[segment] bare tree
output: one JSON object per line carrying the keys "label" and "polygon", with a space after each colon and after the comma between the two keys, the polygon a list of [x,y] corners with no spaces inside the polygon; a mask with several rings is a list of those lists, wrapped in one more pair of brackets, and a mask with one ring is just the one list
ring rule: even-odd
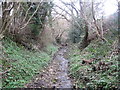
{"label": "bare tree", "polygon": [[[10,2],[9,3],[5,2],[2,2],[2,26],[0,30],[0,36],[1,36],[5,33],[10,23],[11,17],[10,18],[10,13],[14,6],[14,3]],[[1,40],[2,37],[0,37]]]}
{"label": "bare tree", "polygon": [[92,17],[93,15],[94,24],[96,28],[96,32],[99,38],[107,42],[107,41],[103,36],[103,17],[102,17],[100,22],[101,22],[100,26],[98,25],[95,17],[94,4],[93,0],[92,3]]}
{"label": "bare tree", "polygon": [[[79,22],[81,19],[82,23],[82,26],[86,28],[83,29],[85,30],[85,34],[81,44],[80,44],[79,48],[82,48],[83,49],[89,45],[92,40],[99,38],[104,41],[108,41],[104,38],[103,34],[104,36],[103,23],[103,17],[99,17],[101,19],[98,19],[98,17],[96,19],[96,15],[100,16],[99,15],[99,11],[102,11],[99,8],[99,6],[104,2],[92,2],[94,1],[90,2],[89,0],[86,2],[81,1],[83,0],[71,0],[71,2],[70,3],[62,1],[63,0],[60,0],[61,2],[67,9],[63,9],[62,7],[58,6],[57,7],[61,10],[67,14],[65,15],[60,15],[64,17],[67,15],[70,15],[68,16],[72,18],[69,19],[69,22],[70,20],[73,26],[77,26],[80,30],[81,26]],[[78,16],[79,18],[80,16],[80,20],[76,20],[79,19]],[[79,3],[79,8],[78,5],[78,1]],[[96,10],[94,9],[97,8]],[[59,12],[58,14],[60,14]]]}

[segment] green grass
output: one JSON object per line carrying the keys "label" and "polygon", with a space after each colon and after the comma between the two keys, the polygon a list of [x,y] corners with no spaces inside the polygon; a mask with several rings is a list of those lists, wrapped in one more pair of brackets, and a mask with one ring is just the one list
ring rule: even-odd
{"label": "green grass", "polygon": [[[115,70],[119,68],[117,66],[118,62],[117,60],[118,56],[119,55],[115,55],[110,61],[108,57],[107,56],[111,53],[109,53],[112,49],[111,47],[112,43],[106,43],[102,44],[102,42],[95,42],[97,41],[93,42],[86,48],[81,52],[80,51],[77,47],[72,47],[69,53],[70,67],[69,65],[70,71],[70,75],[71,75],[74,80],[75,78],[75,83],[76,87],[83,88],[89,87],[90,88],[94,88],[101,87],[106,88],[117,87],[118,79],[117,81],[118,75],[118,71]],[[109,66],[109,70],[103,71],[93,71],[92,69],[93,64],[95,66],[97,66],[99,61],[104,61],[106,63],[111,62],[114,64]],[[97,58],[96,59],[92,64],[92,65],[90,65],[82,64],[82,60],[84,60],[82,59],[89,60],[93,58]]]}
{"label": "green grass", "polygon": [[3,59],[4,60],[0,60],[1,61],[2,61],[3,66],[3,70],[11,69],[9,70],[11,71],[9,71],[5,74],[4,75],[3,80],[2,87],[9,88],[19,88],[24,87],[24,85],[30,81],[35,75],[40,73],[40,69],[41,70],[47,65],[48,65],[49,60],[51,60],[51,55],[52,54],[56,52],[57,51],[57,47],[54,47],[52,44],[49,48],[47,47],[48,52],[50,50],[51,54],[47,54],[49,53],[44,52],[30,51],[27,50],[23,47],[19,45],[19,47],[16,43],[9,39],[4,39],[3,41],[4,47],[4,49],[3,47],[5,54],[6,52],[6,56],[4,56],[8,59],[7,60]]}
{"label": "green grass", "polygon": [[58,47],[51,44],[47,46],[46,50],[47,54],[51,55],[52,57],[54,54],[58,49]]}

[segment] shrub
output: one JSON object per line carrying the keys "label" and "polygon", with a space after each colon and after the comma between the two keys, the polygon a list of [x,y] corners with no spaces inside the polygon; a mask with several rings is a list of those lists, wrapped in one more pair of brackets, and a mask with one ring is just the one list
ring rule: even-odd
{"label": "shrub", "polygon": [[79,30],[73,29],[69,34],[70,40],[74,43],[79,43],[80,39],[81,39],[80,34],[81,36],[81,31]]}

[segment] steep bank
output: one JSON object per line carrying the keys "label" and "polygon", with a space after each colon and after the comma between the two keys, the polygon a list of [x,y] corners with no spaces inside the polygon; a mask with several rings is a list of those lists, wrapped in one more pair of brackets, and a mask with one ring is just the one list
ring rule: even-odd
{"label": "steep bank", "polygon": [[45,49],[47,49],[46,52],[40,51],[36,51],[32,50],[32,51],[27,50],[22,46],[16,43],[9,39],[5,39],[2,41],[3,45],[3,49],[1,51],[0,62],[1,62],[0,64],[2,67],[0,67],[1,68],[2,68],[2,72],[4,72],[6,73],[3,73],[2,78],[2,87],[7,88],[20,88],[24,87],[24,84],[28,83],[33,77],[34,76],[40,73],[41,70],[46,66],[47,66],[51,59],[53,52],[54,54],[57,50],[57,47],[53,46],[54,45],[50,45]]}

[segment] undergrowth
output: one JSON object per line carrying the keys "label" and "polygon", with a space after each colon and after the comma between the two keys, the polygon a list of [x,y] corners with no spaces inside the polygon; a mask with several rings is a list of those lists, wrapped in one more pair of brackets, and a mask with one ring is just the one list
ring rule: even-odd
{"label": "undergrowth", "polygon": [[3,71],[9,70],[4,74],[3,73],[2,82],[2,87],[5,88],[19,88],[24,87],[25,84],[29,82],[32,78],[34,76],[37,74],[39,74],[41,69],[42,69],[47,65],[48,65],[49,60],[51,60],[51,55],[57,51],[57,47],[54,47],[52,44],[50,47],[46,47],[48,48],[46,49],[52,53],[40,51],[30,51],[26,50],[23,46],[17,44],[11,40],[9,39],[5,39],[1,42],[3,42],[3,46],[4,56],[5,58],[0,59],[1,64],[2,62],[3,67]]}
{"label": "undergrowth", "polygon": [[53,56],[54,54],[58,49],[58,47],[51,44],[47,46],[46,51],[47,54]]}
{"label": "undergrowth", "polygon": [[[74,83],[76,87],[83,88],[108,88],[106,89],[112,88],[116,88],[118,85],[118,55],[115,55],[111,57],[111,59],[110,60],[111,53],[113,49],[112,44],[114,42],[103,43],[105,42],[98,41],[100,42],[97,41],[93,42],[86,48],[81,52],[80,51],[76,46],[72,47],[69,54],[70,64],[69,69],[70,67],[70,75],[75,81]],[[97,68],[100,62],[108,63],[106,65],[106,66],[102,65],[103,69],[104,70],[94,70],[94,68]],[[96,59],[91,63],[93,64],[82,64],[83,60],[89,60],[92,59]],[[113,63],[111,64],[107,66],[109,63]]]}

